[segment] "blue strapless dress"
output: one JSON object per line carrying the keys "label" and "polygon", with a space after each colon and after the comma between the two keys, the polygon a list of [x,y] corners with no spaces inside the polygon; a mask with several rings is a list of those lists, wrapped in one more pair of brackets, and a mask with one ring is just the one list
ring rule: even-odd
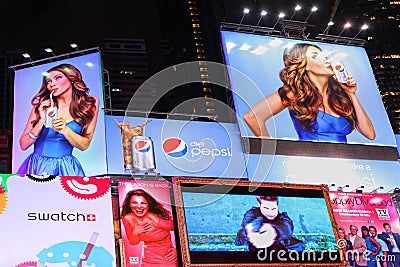
{"label": "blue strapless dress", "polygon": [[[34,144],[34,152],[27,157],[17,171],[18,174],[55,175],[60,176],[86,176],[81,165],[77,158],[72,155],[73,147],[63,135],[52,129],[43,127],[38,138]],[[83,127],[75,121],[71,121],[66,124],[71,130],[80,135]]]}
{"label": "blue strapless dress", "polygon": [[299,120],[295,116],[295,111],[289,109],[290,116],[294,125],[296,131],[300,140],[311,141],[317,141],[334,142],[347,143],[347,135],[353,131],[353,127],[350,121],[344,117],[340,116],[337,117],[319,110],[313,127],[313,131],[307,131],[303,129],[301,125]]}

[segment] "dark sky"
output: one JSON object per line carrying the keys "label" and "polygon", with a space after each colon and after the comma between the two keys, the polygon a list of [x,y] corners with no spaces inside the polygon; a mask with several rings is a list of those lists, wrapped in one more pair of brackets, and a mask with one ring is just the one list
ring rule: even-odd
{"label": "dark sky", "polygon": [[[58,54],[72,51],[68,44],[76,41],[80,49],[95,47],[102,43],[104,38],[121,38],[146,39],[147,43],[160,43],[160,30],[156,7],[157,0],[111,0],[104,3],[100,1],[87,0],[71,1],[38,0],[33,1],[19,0],[7,0],[2,3],[0,15],[1,34],[0,49],[0,55],[7,50],[16,50],[29,53],[37,58],[42,58],[47,56],[44,50],[47,46],[51,48]],[[260,10],[264,9],[268,11],[268,15],[261,21],[260,25],[272,27],[279,12],[284,10],[287,19],[292,15],[295,5],[300,3],[303,7],[292,19],[304,21],[314,3],[320,9],[310,17],[309,23],[317,26],[309,31],[322,32],[327,24],[335,0],[308,1],[282,0],[221,0],[225,6],[227,22],[239,23],[243,8],[248,6],[252,11],[245,18],[243,23],[253,25],[257,23]],[[161,0],[165,1],[187,1],[185,0]],[[201,1],[216,1],[214,0],[197,0]],[[172,21],[175,16],[171,16]]]}
{"label": "dark sky", "polygon": [[2,3],[0,19],[2,34],[0,45],[0,51],[11,50],[23,50],[30,51],[52,47],[69,47],[69,43],[76,42],[81,49],[95,46],[102,41],[103,37],[116,38],[153,38],[155,35],[145,29],[159,23],[155,17],[150,15],[155,8],[155,1],[124,1],[114,0],[103,3],[99,1],[86,0],[74,1],[56,1],[44,0],[36,1],[13,0]]}

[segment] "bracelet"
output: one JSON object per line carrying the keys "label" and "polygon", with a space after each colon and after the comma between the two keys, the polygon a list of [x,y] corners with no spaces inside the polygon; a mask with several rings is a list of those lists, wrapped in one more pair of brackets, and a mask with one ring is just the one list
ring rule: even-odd
{"label": "bracelet", "polygon": [[29,131],[28,134],[31,138],[36,139],[40,136],[36,136],[31,132],[33,131]]}

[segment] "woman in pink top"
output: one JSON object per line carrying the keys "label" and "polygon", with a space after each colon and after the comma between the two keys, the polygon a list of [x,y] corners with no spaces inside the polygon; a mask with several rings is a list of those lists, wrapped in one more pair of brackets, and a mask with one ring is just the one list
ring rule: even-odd
{"label": "woman in pink top", "polygon": [[131,245],[137,245],[140,241],[144,241],[144,253],[141,266],[161,266],[169,267],[178,266],[176,249],[172,242],[170,231],[174,230],[173,222],[170,211],[166,210],[160,203],[144,190],[140,189],[136,189],[128,192],[123,203],[121,213],[121,217],[126,233],[128,240]]}

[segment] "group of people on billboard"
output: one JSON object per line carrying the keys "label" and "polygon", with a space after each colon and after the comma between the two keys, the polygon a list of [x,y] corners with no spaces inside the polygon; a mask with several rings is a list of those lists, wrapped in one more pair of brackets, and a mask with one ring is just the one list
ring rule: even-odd
{"label": "group of people on billboard", "polygon": [[374,225],[367,226],[365,225],[361,226],[361,235],[358,234],[358,227],[352,223],[349,227],[349,232],[347,235],[343,227],[339,227],[338,230],[340,240],[346,242],[342,247],[344,251],[344,255],[347,262],[347,266],[358,267],[358,266],[377,267],[400,267],[400,234],[392,232],[391,225],[388,223],[383,223],[384,232],[378,233],[377,229]]}

